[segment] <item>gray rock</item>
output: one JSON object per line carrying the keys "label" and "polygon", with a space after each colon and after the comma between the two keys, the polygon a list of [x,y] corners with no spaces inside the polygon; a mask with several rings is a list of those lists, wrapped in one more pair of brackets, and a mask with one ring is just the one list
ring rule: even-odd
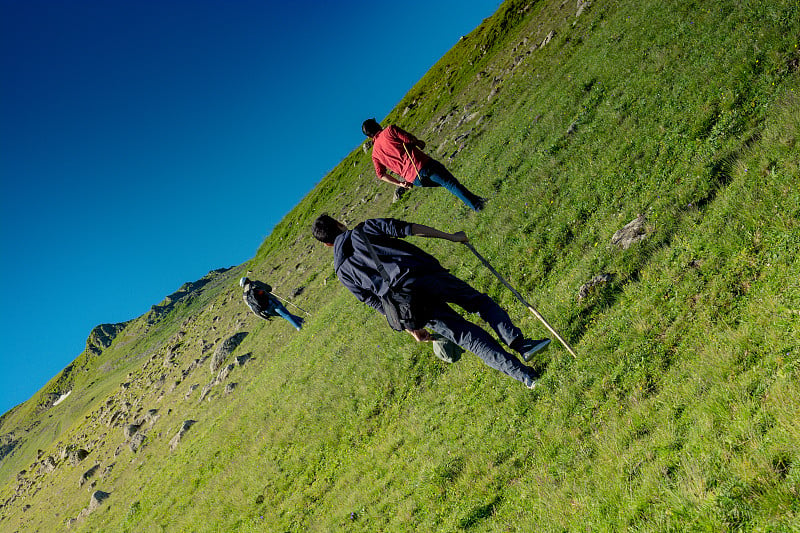
{"label": "gray rock", "polygon": [[88,509],[90,513],[97,509],[104,501],[110,497],[110,493],[105,492],[100,490],[96,490],[92,495],[90,499],[90,503]]}
{"label": "gray rock", "polygon": [[406,191],[406,189],[402,187],[396,187],[394,191],[393,196],[392,203],[394,203],[398,201],[402,198]]}
{"label": "gray rock", "polygon": [[610,274],[603,273],[593,277],[590,281],[584,284],[579,290],[578,301],[580,301],[587,297],[596,286],[605,284],[609,282],[614,277]]}
{"label": "gray rock", "polygon": [[117,425],[124,417],[124,412],[120,410],[118,410],[113,413],[110,417],[107,423],[107,426],[112,427]]}
{"label": "gray rock", "polygon": [[145,441],[146,437],[144,433],[138,433],[134,435],[129,444],[130,450],[135,453],[139,450]]}
{"label": "gray rock", "polygon": [[89,455],[89,452],[83,449],[77,449],[69,452],[68,458],[71,464],[75,466]]}
{"label": "gray rock", "polygon": [[614,233],[611,240],[612,244],[620,247],[625,250],[633,244],[646,238],[646,224],[647,220],[645,216],[640,214],[636,218],[621,229]]}
{"label": "gray rock", "polygon": [[157,409],[149,409],[145,416],[145,420],[151,427],[160,417],[160,416]]}
{"label": "gray rock", "polygon": [[130,424],[125,426],[124,431],[124,436],[126,440],[131,438],[133,435],[137,433],[141,426],[136,424]]}
{"label": "gray rock", "polygon": [[91,477],[95,475],[100,466],[99,464],[95,464],[95,465],[85,472],[81,477],[79,481],[79,486],[83,486]]}
{"label": "gray rock", "polygon": [[210,394],[211,390],[213,387],[213,382],[208,384],[202,389],[198,402],[199,403],[206,399],[206,397]]}
{"label": "gray rock", "polygon": [[20,444],[20,439],[16,437],[13,432],[5,435],[0,435],[0,460],[7,455],[11,453],[16,446]]}
{"label": "gray rock", "polygon": [[221,369],[219,373],[213,383],[213,385],[217,385],[222,383],[229,376],[230,372],[237,366],[231,363]]}
{"label": "gray rock", "polygon": [[48,456],[42,463],[42,471],[46,473],[52,473],[56,468],[56,464],[55,460],[52,456]]}
{"label": "gray rock", "polygon": [[170,440],[170,450],[174,451],[175,450],[185,434],[197,421],[191,420],[185,420],[180,429],[176,435]]}
{"label": "gray rock", "polygon": [[238,346],[248,334],[248,332],[240,332],[225,340],[216,350],[211,359],[210,368],[212,373],[218,371],[228,357]]}
{"label": "gray rock", "polygon": [[237,356],[235,360],[235,364],[240,367],[252,359],[252,353],[248,353],[240,356]]}
{"label": "gray rock", "polygon": [[189,388],[184,397],[184,399],[189,399],[194,391],[198,388],[199,388],[199,384],[194,384],[189,387]]}

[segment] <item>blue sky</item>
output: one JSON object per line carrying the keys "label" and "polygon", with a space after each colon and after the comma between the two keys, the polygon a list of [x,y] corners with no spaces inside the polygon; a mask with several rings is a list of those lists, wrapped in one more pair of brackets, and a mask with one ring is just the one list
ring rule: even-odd
{"label": "blue sky", "polygon": [[280,2],[245,0],[0,0],[0,272],[2,301],[0,321],[0,414],[26,400],[79,355],[93,326],[136,318],[187,281],[197,280],[213,269],[236,265],[250,259],[273,227],[321,178],[362,141],[360,121],[372,116],[382,119],[438,58],[497,9],[499,0],[307,1]]}

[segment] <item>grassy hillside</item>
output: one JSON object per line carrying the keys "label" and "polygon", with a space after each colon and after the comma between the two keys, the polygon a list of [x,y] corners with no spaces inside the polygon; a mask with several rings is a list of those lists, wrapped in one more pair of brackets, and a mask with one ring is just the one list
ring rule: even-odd
{"label": "grassy hillside", "polygon": [[[390,187],[375,180],[368,155],[356,147],[274,230],[247,264],[211,275],[209,281],[126,325],[100,355],[87,357],[72,381],[56,378],[40,394],[1,418],[0,432],[19,441],[0,466],[0,529],[7,531],[167,531],[800,531],[800,118],[800,4],[793,0],[696,2],[509,1],[444,56],[386,118],[426,139],[429,151],[474,191],[491,199],[483,213],[473,214],[444,190],[416,189],[394,204]],[[434,359],[430,347],[388,329],[384,320],[339,286],[331,267],[332,255],[309,236],[310,221],[324,211],[351,224],[372,216],[392,216],[468,234],[474,244],[577,350],[577,359],[555,344],[534,362],[544,373],[535,392],[488,368],[470,353],[451,366]],[[456,274],[502,303],[525,332],[542,337],[545,329],[464,247],[443,241],[414,239]],[[235,281],[248,269],[313,314],[300,334],[282,320],[263,322],[247,312]],[[642,214],[645,238],[624,249],[611,243],[614,233]],[[41,410],[41,395],[63,393],[67,382],[72,394],[57,405]],[[580,287],[602,273],[607,280],[578,297]],[[241,341],[230,354],[218,351],[236,334]],[[89,502],[95,490],[108,494],[95,509]]]}

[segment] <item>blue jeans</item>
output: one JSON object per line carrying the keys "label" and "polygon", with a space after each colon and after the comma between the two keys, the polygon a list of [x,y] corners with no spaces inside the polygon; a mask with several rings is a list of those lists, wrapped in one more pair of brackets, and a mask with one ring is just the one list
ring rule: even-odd
{"label": "blue jeans", "polygon": [[526,366],[515,356],[505,351],[495,338],[479,326],[466,320],[452,309],[447,303],[454,303],[468,312],[477,314],[490,325],[504,343],[509,346],[523,339],[521,330],[514,325],[506,311],[487,295],[478,291],[465,282],[448,273],[443,273],[416,279],[411,283],[418,294],[425,295],[426,308],[429,318],[425,326],[480,357],[487,365],[521,382],[527,386],[532,384],[538,376],[531,368]]}
{"label": "blue jeans", "polygon": [[415,186],[428,187],[443,187],[458,198],[472,210],[477,211],[480,198],[465,187],[438,161],[431,159],[419,170],[418,175],[414,182]]}
{"label": "blue jeans", "polygon": [[285,307],[285,306],[270,295],[270,308],[264,311],[274,316],[280,316],[286,320],[299,331],[303,323],[303,319],[290,313]]}

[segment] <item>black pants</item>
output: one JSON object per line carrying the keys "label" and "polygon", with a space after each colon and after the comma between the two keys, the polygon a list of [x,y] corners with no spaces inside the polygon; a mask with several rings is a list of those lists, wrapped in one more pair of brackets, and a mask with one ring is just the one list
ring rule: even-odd
{"label": "black pants", "polygon": [[492,335],[477,325],[464,319],[447,304],[452,303],[471,313],[476,313],[491,326],[503,342],[509,346],[516,340],[522,338],[521,330],[513,324],[507,312],[503,309],[487,295],[478,291],[465,282],[448,273],[441,273],[420,278],[414,281],[413,285],[418,294],[424,295],[427,305],[427,315],[430,317],[425,326],[480,357],[487,365],[529,386],[537,377],[533,370],[526,366],[515,356],[505,351]]}

